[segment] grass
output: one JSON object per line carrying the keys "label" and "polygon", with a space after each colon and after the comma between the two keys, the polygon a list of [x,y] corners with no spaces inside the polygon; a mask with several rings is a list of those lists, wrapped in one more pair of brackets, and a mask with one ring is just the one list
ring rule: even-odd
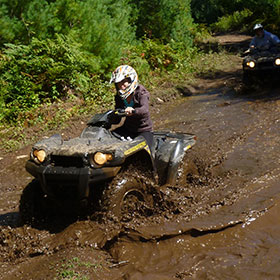
{"label": "grass", "polygon": [[101,262],[92,263],[90,262],[85,262],[81,261],[78,257],[73,257],[72,259],[68,260],[63,260],[61,266],[57,271],[57,274],[54,280],[91,280],[90,275],[99,271],[103,269]]}

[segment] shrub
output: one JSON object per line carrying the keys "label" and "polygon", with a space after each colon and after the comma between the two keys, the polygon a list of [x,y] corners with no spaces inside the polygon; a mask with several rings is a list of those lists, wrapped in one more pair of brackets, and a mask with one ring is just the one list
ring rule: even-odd
{"label": "shrub", "polygon": [[247,27],[252,25],[251,24],[253,12],[247,9],[243,9],[245,10],[234,12],[232,15],[224,16],[218,19],[219,20],[215,23],[211,25],[214,31],[222,31],[229,32],[227,31],[237,30],[244,31],[250,29]]}
{"label": "shrub", "polygon": [[146,60],[151,70],[171,70],[175,68],[178,68],[178,65],[179,59],[176,53],[171,47],[169,44],[163,44],[156,40],[146,39],[145,39],[140,46],[136,50],[140,54],[141,58]]}
{"label": "shrub", "polygon": [[191,31],[194,27],[191,15],[190,0],[154,0],[156,1],[144,0],[140,1],[134,0],[131,1],[137,11],[133,18],[136,26],[136,34],[138,39],[145,37],[152,39],[158,39],[165,44],[171,42],[171,41],[183,43],[185,47],[190,47],[192,44],[192,40]]}
{"label": "shrub", "polygon": [[[57,35],[56,39],[39,40],[35,38],[31,41],[30,45],[21,45],[7,44],[5,49],[1,55],[0,60],[0,98],[3,108],[0,119],[4,118],[10,121],[16,121],[19,113],[35,107],[45,102],[52,102],[58,99],[65,98],[72,91],[85,97],[93,90],[100,68],[100,62],[98,58],[88,52],[81,52],[80,45],[76,43],[68,37]],[[94,77],[92,73],[96,73]]]}
{"label": "shrub", "polygon": [[35,37],[40,40],[55,39],[56,34],[72,37],[75,41],[80,43],[82,49],[91,53],[95,56],[100,58],[100,62],[103,70],[107,70],[119,60],[124,47],[132,43],[135,39],[135,28],[130,23],[130,15],[131,9],[127,0],[120,0],[116,1],[108,0],[58,0],[54,1],[42,0],[26,0],[24,5],[20,5],[21,1],[13,0],[12,1],[4,0],[0,7],[0,43],[2,47],[4,43],[23,44],[28,44]]}

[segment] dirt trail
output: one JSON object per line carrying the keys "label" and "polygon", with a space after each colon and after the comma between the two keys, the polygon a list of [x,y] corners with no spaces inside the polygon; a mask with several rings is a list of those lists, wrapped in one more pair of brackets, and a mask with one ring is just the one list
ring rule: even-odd
{"label": "dirt trail", "polygon": [[[181,91],[183,96],[170,103],[151,106],[156,130],[171,130],[195,133],[198,138],[197,143],[188,154],[188,162],[194,163],[192,172],[186,174],[185,179],[172,186],[162,187],[161,192],[168,206],[158,214],[134,220],[126,224],[100,223],[88,220],[78,221],[55,220],[50,227],[31,228],[19,223],[18,214],[18,202],[23,188],[31,179],[24,169],[28,147],[21,151],[18,159],[15,156],[1,160],[0,185],[0,268],[2,272],[0,279],[161,279],[280,279],[280,225],[278,215],[280,208],[280,133],[280,95],[279,88],[268,88],[244,94],[240,89],[241,73],[241,59],[233,54],[229,70],[210,77],[199,77],[194,85],[187,85]],[[220,41],[231,50],[236,43],[240,49],[248,36],[219,36]]]}

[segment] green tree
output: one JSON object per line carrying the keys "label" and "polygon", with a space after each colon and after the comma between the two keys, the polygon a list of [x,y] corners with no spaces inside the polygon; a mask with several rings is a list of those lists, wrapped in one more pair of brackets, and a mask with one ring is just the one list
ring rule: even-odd
{"label": "green tree", "polygon": [[219,23],[213,26],[222,28],[227,31],[232,30],[238,30],[247,29],[251,30],[252,26],[257,22],[261,22],[270,29],[280,32],[279,24],[280,22],[280,0],[211,0],[207,1],[199,0],[192,0],[191,4],[193,17],[196,22],[210,24],[217,22]]}
{"label": "green tree", "polygon": [[19,19],[21,15],[22,10],[20,6],[20,1],[16,0],[3,0],[1,1],[0,10],[0,46],[6,43],[20,41],[21,36],[26,33],[26,31],[24,23]]}
{"label": "green tree", "polygon": [[24,1],[24,6],[21,0],[12,0],[11,4],[8,0],[4,0],[0,12],[1,18],[0,22],[1,34],[1,43],[20,43],[27,44],[33,37],[43,40],[48,38],[53,39],[56,34],[70,35],[72,39],[81,44],[81,48],[91,52],[96,56],[100,57],[105,69],[116,63],[120,59],[123,48],[134,41],[135,37],[135,33],[134,29],[129,23],[131,10],[127,0],[120,0],[116,1],[112,0],[58,0],[54,1],[40,0],[34,0]]}
{"label": "green tree", "polygon": [[207,0],[209,1],[201,0],[191,0],[191,5],[192,15],[195,21],[201,23],[205,23],[209,24],[215,22],[222,13],[218,4],[216,0]]}
{"label": "green tree", "polygon": [[189,0],[157,0],[153,1],[145,0],[139,1],[135,0],[131,0],[131,3],[137,12],[137,16],[135,16],[136,34],[138,39],[144,36],[153,39],[160,39],[163,43],[168,43],[173,40],[173,41],[182,43],[185,46],[190,46],[192,42],[191,36],[191,32],[194,26],[191,15],[190,2]]}
{"label": "green tree", "polygon": [[124,48],[133,43],[135,39],[135,30],[129,23],[131,10],[126,0],[121,0],[117,1],[111,0],[104,0],[100,1],[88,0],[87,1],[81,2],[79,6],[79,12],[76,13],[76,22],[70,33],[77,41],[81,43],[84,49],[93,53],[101,58],[102,68],[107,69],[116,64],[120,59]]}

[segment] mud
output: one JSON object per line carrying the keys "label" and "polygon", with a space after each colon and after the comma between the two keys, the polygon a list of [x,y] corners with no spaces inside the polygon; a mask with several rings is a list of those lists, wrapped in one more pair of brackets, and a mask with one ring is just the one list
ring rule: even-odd
{"label": "mud", "polygon": [[[84,219],[77,221],[61,217],[35,227],[20,224],[18,205],[22,190],[32,178],[23,170],[29,146],[15,154],[10,154],[1,159],[0,184],[0,261],[1,279],[161,279],[280,279],[280,226],[278,214],[280,210],[280,133],[280,97],[279,88],[265,88],[243,93],[241,83],[241,59],[233,54],[231,68],[223,73],[218,73],[213,77],[199,77],[194,86],[187,85],[181,97],[173,101],[151,107],[156,130],[170,130],[194,133],[197,137],[197,144],[189,151],[182,167],[182,177],[176,184],[162,187],[160,191],[161,199],[153,212],[146,216],[137,216],[129,222],[118,222],[108,219]],[[227,44],[232,38],[223,38]]]}

